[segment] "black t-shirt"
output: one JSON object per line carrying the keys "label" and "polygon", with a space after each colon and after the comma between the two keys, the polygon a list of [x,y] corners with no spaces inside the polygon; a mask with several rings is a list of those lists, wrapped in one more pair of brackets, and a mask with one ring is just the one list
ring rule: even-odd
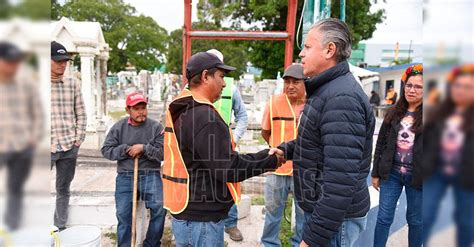
{"label": "black t-shirt", "polygon": [[398,133],[396,145],[396,151],[394,154],[394,168],[397,169],[403,167],[400,171],[403,173],[411,171],[413,166],[413,152],[415,137],[415,133],[411,130],[415,120],[415,112],[407,112],[400,122],[400,127]]}

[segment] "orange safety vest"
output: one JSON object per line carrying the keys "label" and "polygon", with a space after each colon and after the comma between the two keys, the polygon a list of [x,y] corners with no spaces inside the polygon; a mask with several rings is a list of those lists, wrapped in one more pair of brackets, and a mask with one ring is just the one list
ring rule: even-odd
{"label": "orange safety vest", "polygon": [[433,106],[438,104],[440,100],[441,95],[439,90],[438,89],[434,89],[428,93],[428,95],[427,99],[428,105]]}
{"label": "orange safety vest", "polygon": [[386,100],[386,104],[387,104],[391,105],[395,103],[396,102],[393,102],[392,98],[395,96],[396,92],[394,91],[390,92],[387,92]]}
{"label": "orange safety vest", "polygon": [[[166,122],[164,136],[164,163],[162,167],[164,204],[164,208],[168,210],[173,214],[178,214],[184,211],[188,205],[189,197],[189,174],[181,154],[175,132],[171,114],[168,108],[166,115]],[[240,202],[240,198],[241,194],[240,189],[240,183],[226,183],[236,205]],[[208,101],[196,99],[188,89],[184,89],[180,95],[169,104],[171,105],[175,101],[187,97],[192,97],[197,102],[207,104],[215,110],[214,106]],[[231,148],[235,148],[233,144]]]}
{"label": "orange safety vest", "polygon": [[[269,141],[270,147],[277,147],[282,143],[296,139],[297,135],[297,117],[290,103],[286,94],[277,95],[271,96],[269,105],[270,107],[271,133]],[[292,176],[293,172],[293,164],[291,160],[286,162],[273,173],[277,175]]]}

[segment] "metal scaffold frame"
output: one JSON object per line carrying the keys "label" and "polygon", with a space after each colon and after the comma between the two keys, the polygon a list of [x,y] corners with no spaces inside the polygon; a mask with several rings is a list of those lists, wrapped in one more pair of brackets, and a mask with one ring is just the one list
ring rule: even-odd
{"label": "metal scaffold frame", "polygon": [[191,13],[192,7],[192,0],[184,0],[184,19],[183,42],[183,65],[182,67],[183,83],[186,83],[186,65],[191,55],[192,39],[212,39],[216,40],[220,39],[229,40],[262,40],[285,41],[285,57],[284,64],[285,68],[291,64],[293,60],[293,50],[295,39],[295,34],[296,20],[298,0],[288,0],[288,11],[285,31],[217,31],[195,30],[192,29]]}

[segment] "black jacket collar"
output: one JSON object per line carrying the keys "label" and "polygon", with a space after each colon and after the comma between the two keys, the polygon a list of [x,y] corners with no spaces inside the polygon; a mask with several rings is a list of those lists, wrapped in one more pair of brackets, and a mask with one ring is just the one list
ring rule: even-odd
{"label": "black jacket collar", "polygon": [[305,85],[307,94],[308,97],[312,95],[316,90],[316,89],[329,82],[349,72],[350,72],[348,62],[344,61],[339,63],[335,66],[325,71],[319,75],[310,78],[305,81]]}

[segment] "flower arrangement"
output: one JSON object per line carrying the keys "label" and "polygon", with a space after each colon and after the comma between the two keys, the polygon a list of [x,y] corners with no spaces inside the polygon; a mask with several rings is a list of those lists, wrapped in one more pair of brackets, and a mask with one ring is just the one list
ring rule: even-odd
{"label": "flower arrangement", "polygon": [[449,72],[447,77],[447,81],[451,83],[452,82],[461,74],[466,73],[474,73],[474,64],[466,64],[454,68]]}
{"label": "flower arrangement", "polygon": [[410,76],[414,75],[423,74],[423,65],[421,64],[416,64],[409,66],[405,71],[401,78],[402,82],[406,83],[409,77]]}

